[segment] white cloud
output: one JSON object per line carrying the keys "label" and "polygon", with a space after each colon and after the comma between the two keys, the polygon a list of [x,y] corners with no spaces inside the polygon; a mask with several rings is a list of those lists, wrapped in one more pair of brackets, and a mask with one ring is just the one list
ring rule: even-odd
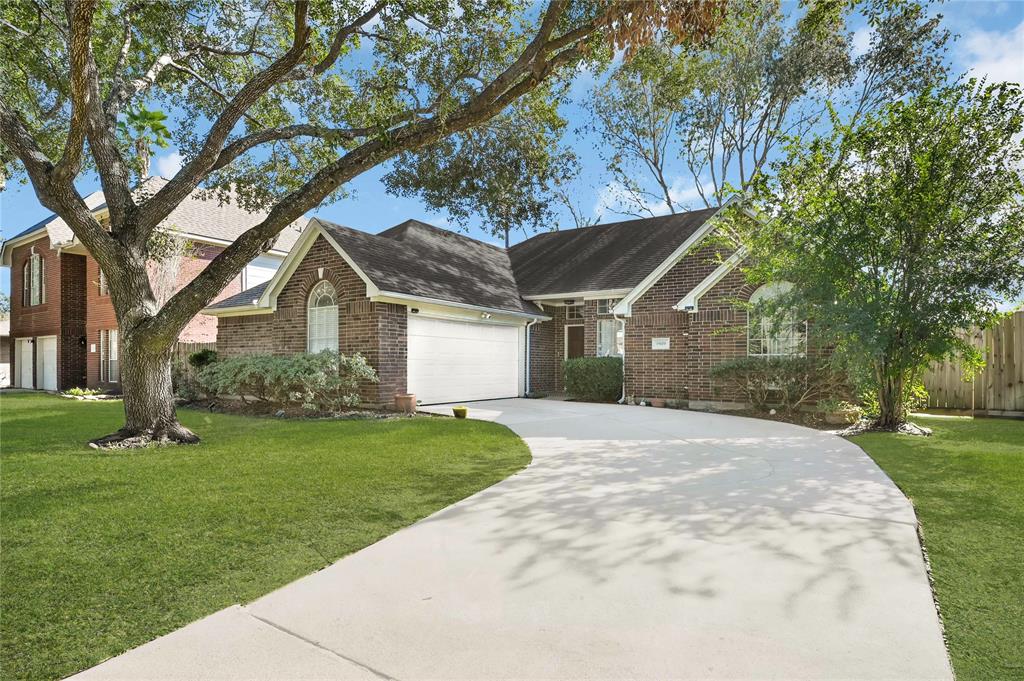
{"label": "white cloud", "polygon": [[973,30],[967,34],[961,44],[963,52],[963,60],[968,66],[975,77],[987,77],[989,82],[998,82],[1007,81],[1024,84],[1024,20],[1015,27],[1006,32],[998,31]]}
{"label": "white cloud", "polygon": [[156,165],[157,175],[167,178],[173,177],[182,168],[183,157],[176,150],[166,155],[156,158]]}
{"label": "white cloud", "polygon": [[871,44],[872,34],[870,27],[865,26],[855,31],[853,35],[852,42],[853,56],[858,57],[868,52]]}
{"label": "white cloud", "polygon": [[[603,216],[610,212],[623,212],[660,215],[664,215],[670,212],[664,200],[659,200],[653,197],[642,197],[642,210],[638,210],[637,199],[630,194],[620,182],[611,182],[599,191],[593,212],[594,216]],[[677,208],[685,208],[694,203],[703,203],[695,183],[688,179],[678,175],[673,180],[669,190],[669,196]]]}

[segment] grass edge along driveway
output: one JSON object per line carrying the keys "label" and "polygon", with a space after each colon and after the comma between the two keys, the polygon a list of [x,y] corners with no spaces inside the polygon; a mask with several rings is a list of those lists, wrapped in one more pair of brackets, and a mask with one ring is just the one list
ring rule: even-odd
{"label": "grass edge along driveway", "polygon": [[912,501],[921,526],[954,670],[959,681],[1024,678],[1024,518],[1024,421],[1003,419],[968,419],[914,416],[913,420],[934,430],[930,438],[874,433],[853,438],[879,465]]}
{"label": "grass edge along driveway", "polygon": [[199,445],[108,453],[88,449],[86,439],[118,428],[122,418],[120,402],[77,401],[41,394],[0,395],[0,540],[4,554],[0,567],[0,668],[3,678],[59,678],[88,667],[239,601],[245,603],[325,566],[522,469],[531,459],[525,443],[503,425],[428,417],[385,421],[273,420],[181,410],[181,421],[204,438]]}

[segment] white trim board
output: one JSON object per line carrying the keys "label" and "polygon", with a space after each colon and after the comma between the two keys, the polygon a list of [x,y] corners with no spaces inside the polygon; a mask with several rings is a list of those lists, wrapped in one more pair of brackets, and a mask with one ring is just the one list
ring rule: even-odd
{"label": "white trim board", "polygon": [[631,305],[635,302],[676,265],[687,254],[693,249],[710,233],[716,228],[716,220],[725,208],[739,200],[739,195],[735,195],[728,200],[670,255],[623,298],[618,302],[613,311],[613,315],[628,317],[632,315]]}
{"label": "white trim board", "polygon": [[698,312],[698,301],[728,274],[735,269],[738,265],[747,255],[746,247],[741,247],[712,272],[683,297],[672,309],[692,313]]}

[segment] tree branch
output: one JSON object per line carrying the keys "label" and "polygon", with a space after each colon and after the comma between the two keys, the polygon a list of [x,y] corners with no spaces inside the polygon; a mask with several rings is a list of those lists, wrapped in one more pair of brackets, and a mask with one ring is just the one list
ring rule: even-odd
{"label": "tree branch", "polygon": [[293,69],[306,51],[310,30],[307,22],[308,0],[298,0],[294,6],[294,30],[293,43],[287,52],[248,82],[233,98],[213,124],[198,154],[190,161],[162,188],[140,208],[138,222],[139,236],[147,238],[154,228],[183,200],[192,192],[207,175],[219,157],[222,147],[236,124],[258,100]]}

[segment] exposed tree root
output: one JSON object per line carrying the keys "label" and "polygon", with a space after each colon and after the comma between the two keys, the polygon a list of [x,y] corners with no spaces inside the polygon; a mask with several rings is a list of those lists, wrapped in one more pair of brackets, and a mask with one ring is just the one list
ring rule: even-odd
{"label": "exposed tree root", "polygon": [[873,421],[864,419],[838,432],[838,436],[849,437],[870,432],[888,432],[919,436],[929,436],[933,433],[931,429],[909,422],[903,422],[890,426],[881,424],[877,421]]}
{"label": "exposed tree root", "polygon": [[124,428],[112,434],[90,441],[89,446],[95,449],[108,449],[106,450],[140,448],[152,445],[193,444],[200,442],[200,438],[189,430],[179,424],[175,424],[157,429],[140,430]]}

